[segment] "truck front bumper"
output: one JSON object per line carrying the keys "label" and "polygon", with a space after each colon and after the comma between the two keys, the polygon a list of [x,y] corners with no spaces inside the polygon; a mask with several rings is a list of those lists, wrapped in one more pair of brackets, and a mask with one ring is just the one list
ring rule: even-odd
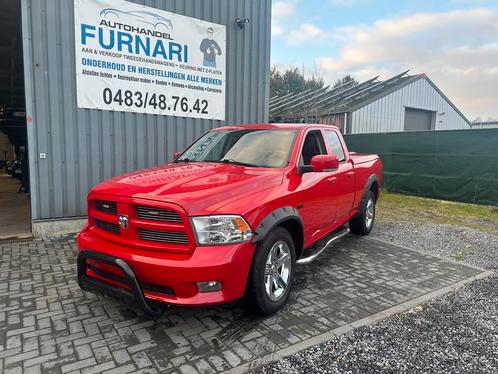
{"label": "truck front bumper", "polygon": [[[157,302],[171,304],[189,306],[202,306],[229,303],[235,301],[243,296],[256,244],[249,242],[218,246],[199,246],[190,254],[167,253],[163,251],[138,249],[117,244],[104,239],[86,227],[78,236],[78,281],[81,289],[108,294],[129,304],[133,304],[151,315],[158,314]],[[220,289],[208,292],[200,292],[198,282],[219,282]]]}

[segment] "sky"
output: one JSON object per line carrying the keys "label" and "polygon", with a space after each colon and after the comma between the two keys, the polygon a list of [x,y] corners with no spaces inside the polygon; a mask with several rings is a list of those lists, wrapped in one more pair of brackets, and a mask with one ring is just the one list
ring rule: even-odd
{"label": "sky", "polygon": [[489,118],[498,119],[498,0],[276,0],[272,0],[272,65],[281,70],[294,66],[303,69],[306,76],[321,75],[328,84],[347,74],[352,74],[359,82],[378,75],[384,79],[409,69],[411,74],[426,73],[436,84],[463,112],[471,121],[479,117],[484,120]]}

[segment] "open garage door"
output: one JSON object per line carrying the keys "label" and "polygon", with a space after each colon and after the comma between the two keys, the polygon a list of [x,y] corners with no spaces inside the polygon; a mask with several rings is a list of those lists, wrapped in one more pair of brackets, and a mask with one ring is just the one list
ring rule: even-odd
{"label": "open garage door", "polygon": [[26,237],[31,235],[31,224],[29,190],[29,177],[26,120],[22,41],[21,26],[21,7],[20,0],[0,0],[0,139],[0,240],[6,239]]}
{"label": "open garage door", "polygon": [[411,108],[405,108],[404,131],[427,131],[433,129],[433,120],[434,112],[426,110],[417,109]]}

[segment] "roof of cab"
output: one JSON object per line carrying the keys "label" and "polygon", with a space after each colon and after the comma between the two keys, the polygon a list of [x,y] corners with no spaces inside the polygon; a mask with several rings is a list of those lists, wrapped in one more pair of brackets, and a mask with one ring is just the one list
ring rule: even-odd
{"label": "roof of cab", "polygon": [[246,129],[250,128],[255,129],[281,129],[298,130],[302,130],[310,128],[335,128],[335,126],[318,124],[302,124],[288,123],[290,124],[284,123],[275,123],[267,124],[264,123],[260,124],[250,124],[238,125],[226,126],[218,128],[213,129],[213,131],[233,130]]}

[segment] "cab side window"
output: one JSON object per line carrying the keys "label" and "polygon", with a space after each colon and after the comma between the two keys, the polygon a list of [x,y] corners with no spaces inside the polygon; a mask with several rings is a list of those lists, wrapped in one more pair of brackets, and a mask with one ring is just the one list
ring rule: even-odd
{"label": "cab side window", "polygon": [[301,155],[300,160],[300,166],[307,166],[311,165],[311,160],[313,156],[320,155],[324,155],[327,153],[324,141],[322,135],[320,131],[310,131],[306,136],[303,146]]}
{"label": "cab side window", "polygon": [[328,143],[333,154],[337,156],[340,162],[344,161],[345,160],[345,156],[343,148],[339,138],[335,131],[326,131],[325,134]]}

